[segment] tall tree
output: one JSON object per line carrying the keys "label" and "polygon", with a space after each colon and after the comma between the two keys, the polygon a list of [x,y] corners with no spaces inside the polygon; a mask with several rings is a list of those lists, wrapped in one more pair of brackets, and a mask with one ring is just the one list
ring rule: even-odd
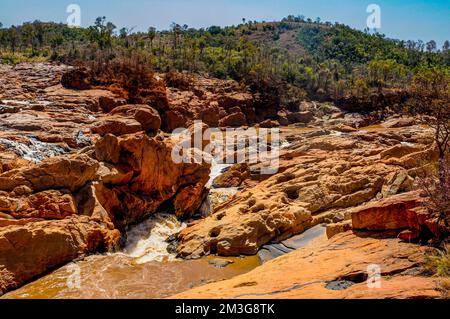
{"label": "tall tree", "polygon": [[413,114],[423,115],[424,123],[433,127],[435,132],[435,142],[439,152],[439,178],[442,187],[446,187],[448,173],[445,167],[446,162],[450,149],[450,75],[447,69],[431,68],[419,70],[414,77],[411,89],[413,98],[410,101]]}
{"label": "tall tree", "polygon": [[430,40],[432,41],[427,42],[426,47],[427,51],[430,52],[430,53],[435,51],[437,47],[437,45],[435,41],[434,40]]}
{"label": "tall tree", "polygon": [[153,53],[153,42],[156,36],[156,28],[154,27],[149,27],[147,33],[148,37],[150,41],[151,50]]}

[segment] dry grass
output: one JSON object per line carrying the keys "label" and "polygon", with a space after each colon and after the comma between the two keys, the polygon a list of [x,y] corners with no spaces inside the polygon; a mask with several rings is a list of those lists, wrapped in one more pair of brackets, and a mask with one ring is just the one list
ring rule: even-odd
{"label": "dry grass", "polygon": [[430,253],[425,256],[425,262],[424,266],[426,270],[438,279],[438,284],[437,288],[441,293],[443,298],[448,299],[450,298],[450,251],[449,246],[445,246],[443,250],[434,250]]}

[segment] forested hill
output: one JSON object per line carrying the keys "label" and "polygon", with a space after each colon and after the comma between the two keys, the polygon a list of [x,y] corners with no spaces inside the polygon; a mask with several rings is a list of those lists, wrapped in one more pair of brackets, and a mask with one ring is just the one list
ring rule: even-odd
{"label": "forested hill", "polygon": [[433,42],[391,40],[380,34],[355,30],[342,24],[314,21],[300,17],[290,16],[279,22],[267,22],[245,21],[237,26],[224,27],[212,26],[205,29],[193,29],[186,25],[172,24],[170,30],[160,32],[150,26],[147,32],[135,32],[126,28],[119,29],[105,18],[98,18],[90,28],[70,28],[63,24],[35,22],[9,28],[0,28],[0,58],[3,63],[15,63],[25,60],[53,60],[69,63],[111,58],[124,54],[137,54],[144,57],[156,71],[164,72],[172,70],[206,73],[217,78],[232,78],[243,82],[256,90],[279,96],[287,100],[309,97],[337,98],[348,95],[365,96],[372,90],[389,89],[403,89],[409,87],[414,76],[424,72],[448,78],[450,66],[450,45],[447,40],[442,48]]}

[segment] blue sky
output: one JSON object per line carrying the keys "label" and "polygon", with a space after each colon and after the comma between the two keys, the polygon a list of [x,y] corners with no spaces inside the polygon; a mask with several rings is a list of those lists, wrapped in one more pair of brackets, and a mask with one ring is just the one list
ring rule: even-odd
{"label": "blue sky", "polygon": [[135,30],[146,30],[150,25],[162,29],[167,29],[172,22],[197,27],[239,24],[244,17],[248,20],[278,20],[290,14],[298,15],[302,14],[313,19],[320,16],[323,21],[340,22],[359,29],[365,29],[367,16],[366,10],[367,6],[372,3],[378,4],[381,8],[382,27],[380,32],[392,38],[430,41],[428,40],[435,39],[440,47],[445,40],[450,39],[450,0],[436,0],[432,1],[418,0],[368,0],[248,0],[97,0],[0,0],[0,22],[7,26],[33,20],[65,22],[67,18],[66,7],[72,3],[80,5],[82,12],[82,26],[91,25],[97,16],[105,16],[119,27],[135,27]]}

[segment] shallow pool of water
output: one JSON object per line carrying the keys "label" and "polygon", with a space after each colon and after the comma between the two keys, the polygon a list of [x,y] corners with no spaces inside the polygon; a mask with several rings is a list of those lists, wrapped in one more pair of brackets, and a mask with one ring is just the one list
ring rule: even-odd
{"label": "shallow pool of water", "polygon": [[[41,278],[3,296],[3,298],[29,298],[33,299],[66,298],[96,299],[101,298],[164,298],[200,285],[210,282],[227,279],[249,271],[260,265],[260,260],[258,256],[225,258],[213,256],[209,256],[198,260],[178,260],[175,255],[167,252],[167,238],[183,229],[185,225],[177,220],[174,215],[162,214],[157,214],[145,222],[132,228],[127,234],[127,239],[124,249],[117,253],[88,256],[82,260],[68,264]],[[227,266],[222,268],[220,259],[225,259]]]}
{"label": "shallow pool of water", "polygon": [[221,269],[209,263],[212,257],[197,260],[138,263],[135,258],[119,254],[114,255],[98,255],[88,257],[81,261],[67,265],[48,275],[3,296],[2,298],[35,299],[43,299],[54,298],[61,299],[74,298],[87,299],[110,298],[164,298],[209,282],[224,280],[249,271],[260,265],[258,256],[239,258],[225,258],[233,263]]}

